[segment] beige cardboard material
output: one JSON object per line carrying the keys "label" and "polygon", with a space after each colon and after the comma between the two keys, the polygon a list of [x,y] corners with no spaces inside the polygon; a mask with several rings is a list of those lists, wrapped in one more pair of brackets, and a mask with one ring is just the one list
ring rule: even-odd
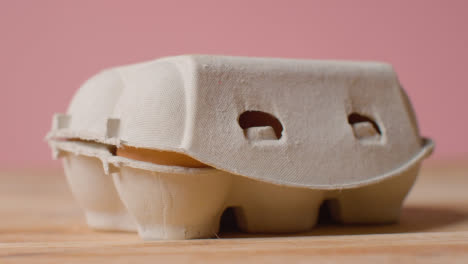
{"label": "beige cardboard material", "polygon": [[212,237],[217,233],[221,215],[225,206],[225,202],[230,191],[232,178],[229,174],[215,169],[201,170],[188,170],[184,173],[145,170],[128,167],[122,167],[119,172],[113,173],[114,180],[124,203],[137,221],[139,234],[144,240],[167,239],[183,239],[205,237]]}
{"label": "beige cardboard material", "polygon": [[[411,109],[405,100],[405,95],[390,65],[381,63],[251,58],[212,56],[179,56],[108,70],[99,74],[83,85],[74,98],[67,113],[68,118],[56,117],[67,120],[51,131],[50,137],[71,137],[94,140],[103,143],[179,152],[219,169],[251,178],[284,185],[322,189],[346,188],[378,182],[385,175],[401,166],[421,150],[421,142]],[[239,123],[239,117],[247,111],[259,111],[275,116],[283,128],[280,140],[249,140]],[[366,133],[366,125],[351,126],[348,119],[354,113],[371,118],[379,127],[381,135],[361,138],[360,133]]]}
{"label": "beige cardboard material", "polygon": [[94,229],[109,230],[136,231],[136,225],[127,212],[118,195],[113,184],[111,176],[106,174],[104,168],[102,160],[112,155],[109,151],[107,147],[100,144],[77,142],[50,141],[51,146],[56,150],[58,155],[63,158],[63,164],[67,180],[74,196],[84,210],[88,225]]}
{"label": "beige cardboard material", "polygon": [[[88,140],[114,147],[127,146],[186,154],[212,168],[190,168],[161,165],[115,156],[110,152],[94,153],[94,161],[102,162],[103,172],[112,174],[121,199],[137,224],[140,235],[146,239],[182,239],[214,236],[217,231],[221,214],[227,207],[235,207],[239,225],[248,232],[289,232],[306,230],[315,224],[319,206],[328,199],[335,219],[348,223],[396,222],[402,202],[413,183],[422,159],[430,154],[433,148],[433,142],[420,137],[413,110],[391,66],[383,63],[251,58],[195,55],[173,57],[107,70],[90,79],[77,92],[66,114],[56,114],[49,137],[53,149],[86,156],[90,153],[76,150],[82,142],[68,142],[68,151],[59,140],[65,138]],[[96,172],[87,171],[87,183],[92,184]],[[81,162],[82,166],[96,166],[86,162]]]}
{"label": "beige cardboard material", "polygon": [[282,186],[250,179],[211,168],[198,169],[159,165],[136,162],[119,157],[113,157],[114,164],[119,164],[120,168],[114,168],[113,177],[122,200],[137,222],[140,236],[146,240],[169,239],[182,239],[214,237],[218,231],[221,214],[229,207],[235,208],[238,224],[241,230],[254,233],[262,232],[271,233],[296,232],[307,231],[316,224],[320,206],[326,200],[331,201],[330,208],[334,220],[344,223],[392,223],[398,220],[403,201],[415,181],[421,161],[429,152],[425,152],[400,169],[392,176],[378,183],[357,188],[333,190],[323,190]]}

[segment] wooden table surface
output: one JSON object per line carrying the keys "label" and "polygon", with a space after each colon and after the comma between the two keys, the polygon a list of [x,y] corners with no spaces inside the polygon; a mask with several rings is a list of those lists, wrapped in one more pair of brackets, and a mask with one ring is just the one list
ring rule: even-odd
{"label": "wooden table surface", "polygon": [[1,170],[0,175],[0,263],[135,263],[139,262],[152,263],[158,261],[184,263],[238,263],[310,263],[315,260],[319,263],[427,263],[468,263],[468,160],[425,162],[417,182],[405,204],[399,224],[366,226],[322,224],[311,232],[284,236],[250,235],[232,232],[222,234],[219,239],[144,242],[134,233],[114,232],[99,232],[88,229],[81,211],[73,199],[66,184],[62,171],[58,169]]}

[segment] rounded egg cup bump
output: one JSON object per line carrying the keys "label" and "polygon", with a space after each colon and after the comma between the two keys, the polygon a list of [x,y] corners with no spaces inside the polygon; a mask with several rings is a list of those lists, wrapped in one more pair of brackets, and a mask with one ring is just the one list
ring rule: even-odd
{"label": "rounded egg cup bump", "polygon": [[54,115],[52,128],[47,137],[55,157],[62,157],[66,176],[75,197],[85,212],[88,225],[96,229],[137,231],[143,239],[183,239],[213,237],[218,233],[221,215],[228,208],[233,208],[239,229],[248,232],[282,233],[307,231],[316,224],[320,206],[326,200],[333,220],[344,223],[385,223],[397,221],[403,201],[415,181],[422,160],[432,152],[433,141],[421,137],[411,105],[391,66],[385,63],[367,62],[327,61],[192,55],[163,58],[138,64],[114,68],[101,72],[89,80],[77,91],[66,113]]}

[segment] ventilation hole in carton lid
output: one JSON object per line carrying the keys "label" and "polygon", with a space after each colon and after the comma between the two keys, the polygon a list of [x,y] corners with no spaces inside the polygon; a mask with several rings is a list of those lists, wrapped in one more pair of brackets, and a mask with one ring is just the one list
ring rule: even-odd
{"label": "ventilation hole in carton lid", "polygon": [[244,111],[239,117],[238,121],[241,128],[245,131],[250,128],[257,127],[270,127],[273,129],[277,139],[279,139],[282,137],[283,127],[280,121],[274,116],[268,113],[260,111]]}
{"label": "ventilation hole in carton lid", "polygon": [[382,134],[381,130],[377,123],[372,119],[369,117],[356,113],[351,113],[348,117],[348,123],[352,125],[354,129],[355,128],[358,127],[359,124],[370,124],[375,131],[380,135]]}

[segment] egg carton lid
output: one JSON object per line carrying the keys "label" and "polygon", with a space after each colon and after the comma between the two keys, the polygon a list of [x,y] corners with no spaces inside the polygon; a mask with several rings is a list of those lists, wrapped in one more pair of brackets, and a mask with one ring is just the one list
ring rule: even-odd
{"label": "egg carton lid", "polygon": [[[55,114],[52,129],[47,138],[79,138],[117,146],[121,145],[183,153],[220,170],[264,181],[285,185],[322,189],[345,188],[364,185],[390,177],[396,172],[428,155],[433,145],[429,140],[421,142],[414,114],[391,66],[384,63],[255,58],[201,55],[188,55],[165,58],[128,66],[119,67],[104,71],[87,81],[77,92],[66,114]],[[372,117],[379,126],[379,135],[365,140],[358,138],[348,118],[353,112]],[[365,130],[365,135],[372,131],[371,127],[355,126]],[[244,115],[254,115],[252,120],[247,117],[241,122]],[[105,160],[122,159],[107,156]]]}

